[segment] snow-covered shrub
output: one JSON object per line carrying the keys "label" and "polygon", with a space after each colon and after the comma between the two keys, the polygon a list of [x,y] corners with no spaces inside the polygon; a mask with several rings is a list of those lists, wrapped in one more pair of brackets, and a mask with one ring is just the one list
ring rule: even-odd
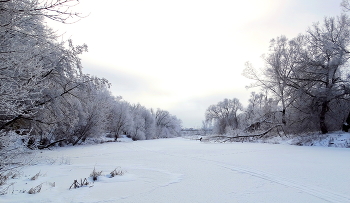
{"label": "snow-covered shrub", "polygon": [[92,181],[97,181],[98,177],[102,175],[102,171],[96,171],[95,168],[94,168],[91,174],[90,173],[90,177],[94,180]]}
{"label": "snow-covered shrub", "polygon": [[41,174],[39,171],[38,173],[31,177],[30,180],[37,180],[38,178]]}
{"label": "snow-covered shrub", "polygon": [[84,179],[80,179],[80,182],[77,181],[79,180],[74,180],[72,184],[69,188],[69,190],[73,188],[75,189],[78,188],[89,185],[90,184],[85,177]]}
{"label": "snow-covered shrub", "polygon": [[11,131],[9,132],[0,132],[0,158],[1,156],[0,163],[0,174],[3,175],[4,173],[13,172],[17,170],[18,168],[27,164],[30,162],[27,155],[31,153],[32,153],[32,151],[28,149],[25,143],[28,138],[28,137],[23,135],[19,135],[16,133]]}
{"label": "snow-covered shrub", "polygon": [[12,183],[8,184],[8,185],[4,187],[0,187],[0,195],[4,195],[8,193],[11,186],[12,186],[16,183]]}
{"label": "snow-covered shrub", "polygon": [[114,169],[110,174],[110,176],[111,178],[116,176],[120,176],[124,175],[125,172],[118,168]]}
{"label": "snow-covered shrub", "polygon": [[42,187],[42,184],[40,184],[35,187],[31,188],[28,192],[28,194],[35,194],[40,192]]}

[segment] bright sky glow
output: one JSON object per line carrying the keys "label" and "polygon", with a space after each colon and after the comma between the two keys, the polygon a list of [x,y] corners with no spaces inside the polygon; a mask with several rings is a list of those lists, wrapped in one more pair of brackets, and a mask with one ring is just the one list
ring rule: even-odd
{"label": "bright sky glow", "polygon": [[111,1],[103,0],[98,1],[84,0],[73,10],[91,15],[74,24],[64,25],[48,22],[61,33],[65,33],[63,38],[71,38],[75,44],[86,43],[89,47],[89,52],[82,55],[85,72],[108,79],[112,84],[111,92],[116,95],[121,95],[127,101],[134,103],[139,103],[149,108],[161,108],[167,110],[182,120],[184,127],[200,127],[207,107],[226,98],[238,98],[243,104],[247,103],[251,91],[244,88],[252,82],[241,75],[246,61],[252,62],[255,67],[263,66],[261,55],[267,52],[270,39],[283,35],[292,38],[305,31],[313,22],[322,21],[324,16],[335,16],[341,13],[340,0],[246,0],[242,1],[224,0],[118,0]]}

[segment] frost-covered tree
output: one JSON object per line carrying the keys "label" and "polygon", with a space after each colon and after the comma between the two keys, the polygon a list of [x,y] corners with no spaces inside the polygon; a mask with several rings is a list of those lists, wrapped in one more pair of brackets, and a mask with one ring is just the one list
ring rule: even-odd
{"label": "frost-covered tree", "polygon": [[277,38],[270,41],[270,49],[267,55],[264,55],[265,67],[259,71],[253,68],[251,64],[247,62],[246,67],[243,74],[247,77],[256,81],[257,82],[248,87],[259,87],[264,90],[272,96],[279,103],[281,116],[281,122],[285,127],[287,123],[286,114],[287,108],[289,108],[293,102],[295,98],[296,94],[295,93],[296,89],[289,86],[286,81],[286,78],[290,77],[294,68],[297,64],[297,59],[299,51],[297,46],[294,46],[294,43],[289,41],[285,36],[282,36]]}
{"label": "frost-covered tree", "polygon": [[219,134],[223,134],[228,130],[236,129],[239,125],[237,117],[237,113],[239,110],[243,110],[243,106],[242,105],[237,98],[233,98],[235,99],[225,99],[217,104],[215,105],[210,105],[207,109],[205,113],[205,115],[206,121],[210,121],[214,122],[214,132]]}
{"label": "frost-covered tree", "polygon": [[134,140],[145,140],[146,138],[146,124],[144,116],[143,116],[145,111],[149,111],[147,109],[139,104],[137,104],[131,106],[130,111],[132,118],[132,125],[128,133],[130,137]]}
{"label": "frost-covered tree", "polygon": [[142,116],[144,120],[145,124],[145,136],[147,140],[154,139],[156,138],[155,135],[156,132],[155,119],[150,110],[145,110],[142,112]]}
{"label": "frost-covered tree", "polygon": [[167,111],[160,109],[158,109],[154,112],[152,109],[152,113],[155,119],[155,137],[158,138],[165,138],[176,137],[180,136],[181,130],[181,120],[179,120],[176,116],[172,115]]}
{"label": "frost-covered tree", "polygon": [[29,3],[25,1],[21,2],[17,1],[0,2],[2,11],[1,12],[2,25],[0,28],[0,63],[1,67],[0,72],[0,93],[1,97],[0,104],[0,110],[1,114],[0,121],[0,129],[3,129],[14,121],[23,118],[29,118],[34,115],[36,111],[35,104],[42,95],[42,90],[48,86],[41,81],[46,77],[45,63],[46,56],[50,54],[49,49],[53,48],[50,44],[50,40],[55,39],[50,31],[46,29],[42,22],[43,20],[42,16],[30,15],[32,16],[22,15],[17,15],[9,11],[11,9],[26,7]]}
{"label": "frost-covered tree", "polygon": [[[65,108],[63,104],[70,104],[75,107],[79,103],[73,94],[83,82],[84,77],[81,73],[79,54],[86,50],[86,46],[73,46],[71,42],[66,43],[57,41],[57,37],[54,32],[46,26],[43,19],[48,18],[62,22],[66,22],[79,14],[71,13],[70,8],[76,0],[39,1],[35,0],[2,0],[0,4],[0,152],[1,156],[0,165],[0,177],[7,171],[22,165],[26,160],[13,159],[17,157],[24,158],[23,147],[29,147],[35,144],[36,136],[43,135],[44,129],[47,135],[52,134],[58,125],[59,118],[58,109]],[[68,111],[63,111],[68,115]],[[58,108],[49,108],[54,106]]]}
{"label": "frost-covered tree", "polygon": [[280,103],[282,110],[282,123],[286,124],[286,116],[285,111],[287,107],[292,107],[291,111],[300,115],[298,116],[290,116],[296,118],[301,116],[308,120],[315,121],[315,115],[317,115],[319,128],[322,133],[327,133],[328,129],[326,115],[337,101],[347,99],[350,92],[349,75],[347,62],[350,55],[349,49],[350,37],[350,21],[348,16],[344,14],[336,18],[325,18],[323,24],[316,23],[305,33],[291,40],[287,40],[284,36],[270,42],[272,48],[269,54],[265,57],[266,67],[261,75],[256,73],[249,65],[245,73],[249,77],[257,81],[258,85],[271,93]]}
{"label": "frost-covered tree", "polygon": [[203,120],[202,122],[202,126],[200,130],[201,131],[201,135],[204,135],[205,136],[212,132],[213,126],[212,127],[212,122],[207,120]]}
{"label": "frost-covered tree", "polygon": [[[74,45],[72,40],[59,41],[55,33],[43,22],[47,18],[64,23],[73,22],[80,15],[73,12],[69,9],[80,1],[73,0],[39,1],[35,0],[8,0],[0,2],[0,128],[0,135],[6,135],[5,131],[16,131],[19,135],[28,134],[29,139],[24,139],[27,146],[43,148],[49,147],[57,143],[75,145],[84,142],[87,138],[101,135],[108,132],[113,133],[116,140],[123,132],[136,139],[151,139],[156,138],[156,118],[151,111],[140,105],[131,105],[112,96],[108,90],[109,84],[107,80],[91,76],[83,73],[80,58],[80,54],[87,51],[87,45]],[[173,135],[180,127],[179,121],[170,116],[170,123],[161,127]]]}
{"label": "frost-covered tree", "polygon": [[281,116],[278,105],[278,101],[272,98],[270,98],[265,94],[252,92],[249,101],[248,105],[239,116],[238,118],[240,125],[239,127],[245,132],[253,133],[255,131],[259,131],[263,133],[269,131],[273,129],[278,129],[278,127],[282,125],[280,121],[281,120]]}
{"label": "frost-covered tree", "polygon": [[75,145],[86,140],[86,138],[93,137],[99,137],[106,132],[107,116],[109,109],[109,105],[108,101],[110,97],[109,91],[98,89],[93,89],[92,93],[86,94],[86,98],[83,100],[82,104],[83,108],[79,115],[79,120],[77,124],[74,129],[72,136],[73,141],[74,140],[72,144]]}
{"label": "frost-covered tree", "polygon": [[346,12],[350,10],[350,4],[349,0],[342,0],[341,4],[341,8],[342,7],[345,12],[346,10]]}
{"label": "frost-covered tree", "polygon": [[108,131],[114,136],[115,140],[121,136],[119,135],[125,134],[125,133],[130,131],[130,129],[132,126],[132,122],[131,109],[130,111],[131,106],[128,102],[124,101],[121,101],[121,100],[120,96],[119,98],[115,98],[113,102],[110,103],[110,111],[108,114],[108,118],[107,123],[108,121],[107,127]]}
{"label": "frost-covered tree", "polygon": [[[33,121],[33,117],[43,108],[43,104],[54,101],[53,99],[69,92],[74,85],[72,81],[77,75],[81,74],[80,58],[76,57],[86,49],[86,45],[74,47],[70,40],[68,50],[63,44],[56,41],[57,37],[44,23],[44,17],[53,16],[57,19],[66,18],[72,14],[59,10],[68,3],[73,1],[57,1],[48,3],[28,0],[22,1],[14,0],[0,2],[1,16],[0,25],[0,63],[1,67],[0,72],[0,81],[1,79],[0,92],[1,97],[0,104],[0,129],[11,128],[11,125],[19,122],[24,123],[24,120]],[[65,91],[51,98],[44,98],[48,95],[47,90],[54,88],[52,84],[56,82],[64,86]]]}
{"label": "frost-covered tree", "polygon": [[0,21],[0,34],[1,38],[0,45],[0,81],[0,130],[17,130],[21,133],[25,130],[32,135],[28,144],[39,144],[40,148],[63,140],[68,143],[76,144],[95,134],[99,134],[104,128],[104,101],[100,99],[110,95],[105,93],[108,84],[106,80],[90,76],[82,73],[82,67],[79,55],[88,50],[86,45],[76,46],[69,40],[65,42],[58,42],[58,38],[52,30],[46,26],[43,19],[48,18],[65,23],[73,19],[77,14],[70,11],[71,6],[78,2],[74,0],[39,1],[29,0],[14,0],[10,1],[0,1],[1,16]]}
{"label": "frost-covered tree", "polygon": [[306,35],[300,35],[295,41],[300,48],[300,54],[298,64],[293,71],[293,75],[287,79],[287,84],[296,89],[309,96],[315,106],[318,107],[319,115],[319,122],[321,133],[328,133],[328,128],[326,122],[326,117],[327,113],[330,109],[330,103],[335,100],[341,99],[350,94],[349,87],[349,80],[350,76],[347,70],[348,69],[347,62],[350,56],[349,48],[350,40],[350,18],[346,15],[342,15],[336,18],[325,18],[323,24],[317,23],[307,31]]}

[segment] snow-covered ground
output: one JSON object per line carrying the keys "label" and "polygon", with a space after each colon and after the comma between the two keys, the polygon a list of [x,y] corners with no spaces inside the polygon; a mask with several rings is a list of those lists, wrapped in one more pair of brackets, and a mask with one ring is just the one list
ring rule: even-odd
{"label": "snow-covered ground", "polygon": [[[0,202],[109,202],[130,203],[166,203],[179,202],[183,203],[224,202],[291,202],[306,203],[339,202],[343,203],[350,202],[350,148],[294,146],[290,145],[251,143],[213,143],[179,138],[146,141],[105,143],[105,144],[58,148],[42,151],[36,154],[33,162],[37,165],[28,166],[22,169],[21,176],[13,180],[16,184],[9,188],[9,193],[0,197]],[[98,171],[102,171],[102,176],[95,182],[85,187],[68,190],[75,179],[86,178],[91,182],[90,174],[94,168]],[[108,174],[117,167],[124,171],[125,175],[109,178]],[[42,188],[38,194],[28,194],[28,189],[41,184]],[[40,172],[36,180],[29,179]],[[121,141],[127,141],[126,137]]]}

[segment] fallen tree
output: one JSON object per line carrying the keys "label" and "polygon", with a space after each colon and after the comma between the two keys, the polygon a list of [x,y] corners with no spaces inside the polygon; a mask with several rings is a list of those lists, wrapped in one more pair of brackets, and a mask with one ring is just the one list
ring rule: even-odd
{"label": "fallen tree", "polygon": [[241,134],[237,134],[233,136],[219,135],[209,136],[205,138],[203,139],[207,141],[223,142],[221,143],[228,142],[242,142],[249,139],[254,138],[261,138],[263,137],[273,130],[278,128],[282,126],[282,124],[278,124],[262,132],[257,133],[253,134],[245,134],[245,132],[241,132]]}

